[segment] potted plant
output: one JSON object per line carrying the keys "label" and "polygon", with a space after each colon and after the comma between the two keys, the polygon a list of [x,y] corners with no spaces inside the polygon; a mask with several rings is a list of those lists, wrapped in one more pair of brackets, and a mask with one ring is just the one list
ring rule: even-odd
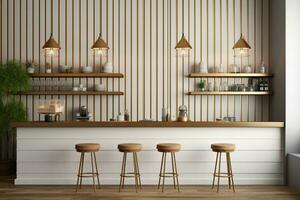
{"label": "potted plant", "polygon": [[26,66],[16,62],[12,61],[0,65],[0,124],[0,135],[6,133],[11,133],[10,124],[13,121],[22,121],[26,120],[26,112],[23,104],[20,98],[16,93],[23,91],[27,91],[29,87],[29,77],[26,71]]}
{"label": "potted plant", "polygon": [[206,81],[200,81],[197,86],[199,87],[197,88],[201,91],[205,91],[206,85]]}

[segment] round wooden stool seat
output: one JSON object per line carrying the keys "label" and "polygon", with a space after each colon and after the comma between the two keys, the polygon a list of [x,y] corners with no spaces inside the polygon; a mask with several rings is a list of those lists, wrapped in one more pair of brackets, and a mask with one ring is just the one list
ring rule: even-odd
{"label": "round wooden stool seat", "polygon": [[162,144],[157,144],[157,150],[160,152],[176,152],[180,151],[181,147],[181,145],[176,143],[160,143]]}
{"label": "round wooden stool seat", "polygon": [[142,150],[142,145],[137,143],[122,143],[124,144],[119,144],[118,147],[119,151],[122,152],[138,152]]}
{"label": "round wooden stool seat", "polygon": [[99,151],[100,147],[100,145],[96,143],[79,143],[81,144],[76,144],[75,147],[76,151],[79,152],[95,152]]}
{"label": "round wooden stool seat", "polygon": [[222,143],[216,143],[211,145],[211,149],[215,152],[231,152],[235,151],[235,146],[234,144]]}

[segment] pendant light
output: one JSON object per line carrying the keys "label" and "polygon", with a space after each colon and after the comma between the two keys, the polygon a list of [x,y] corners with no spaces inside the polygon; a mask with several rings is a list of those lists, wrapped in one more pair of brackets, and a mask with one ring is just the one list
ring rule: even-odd
{"label": "pendant light", "polygon": [[[107,55],[109,48],[108,44],[105,41],[102,36],[102,22],[100,26],[100,31],[99,35],[97,39],[94,43],[91,48],[93,50],[93,54],[95,55],[104,57],[107,56]],[[102,19],[102,11],[101,13],[101,21]]]}
{"label": "pendant light", "polygon": [[45,56],[51,56],[49,57],[57,56],[59,52],[60,48],[61,49],[59,45],[53,37],[53,33],[51,33],[50,37],[44,45],[43,47],[42,47],[45,53]]}
{"label": "pendant light", "polygon": [[58,55],[61,48],[57,41],[53,38],[53,0],[51,0],[51,34],[49,38],[43,46],[42,48],[44,51],[44,55],[46,56],[50,56],[51,58]]}
{"label": "pendant light", "polygon": [[190,51],[192,48],[192,47],[184,35],[184,0],[182,0],[182,29],[183,31],[182,36],[178,43],[177,43],[175,47],[176,51],[176,55],[181,57],[185,57],[190,55]]}
{"label": "pendant light", "polygon": [[91,48],[93,51],[95,55],[99,55],[106,56],[106,54],[109,49],[109,47],[105,41],[102,37],[101,33],[100,33],[97,40],[95,42],[92,46]]}
{"label": "pendant light", "polygon": [[234,57],[248,57],[250,56],[249,52],[250,53],[251,46],[249,44],[245,39],[242,33],[242,26],[243,28],[242,21],[242,2],[241,0],[240,6],[240,10],[241,22],[240,27],[241,25],[240,32],[241,30],[241,35],[239,39],[235,44],[233,47],[234,53]]}
{"label": "pendant light", "polygon": [[249,51],[251,48],[251,47],[248,43],[244,38],[242,34],[241,35],[239,39],[235,44],[233,47],[234,52],[234,56],[237,57],[249,57],[250,55],[249,56]]}

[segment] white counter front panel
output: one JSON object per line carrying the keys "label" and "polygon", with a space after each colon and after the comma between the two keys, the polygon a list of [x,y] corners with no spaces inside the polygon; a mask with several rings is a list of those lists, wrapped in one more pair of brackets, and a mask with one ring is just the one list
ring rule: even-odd
{"label": "white counter front panel", "polygon": [[[142,184],[157,184],[160,165],[161,153],[157,152],[155,148],[157,143],[169,142],[180,143],[183,149],[177,155],[178,170],[180,174],[179,178],[180,184],[211,184],[214,164],[216,154],[211,151],[210,146],[213,143],[234,143],[237,147],[237,151],[232,154],[232,160],[235,184],[283,184],[284,180],[283,171],[284,171],[283,158],[282,135],[280,128],[17,128],[17,176],[15,184],[75,184],[80,155],[75,151],[74,147],[76,143],[82,143],[91,142],[101,144],[101,150],[96,154],[99,168],[100,168],[100,180],[102,184],[118,184],[122,158],[122,154],[116,150],[119,143],[141,143],[144,149],[138,155],[140,168],[142,179]],[[86,156],[85,169],[90,171],[90,156]],[[132,169],[132,159],[129,155],[128,166],[128,170]],[[84,183],[91,183],[92,179],[87,179]],[[133,180],[128,180],[127,183],[133,183]],[[224,162],[222,170],[226,170]],[[172,183],[171,179],[166,183]],[[171,167],[167,165],[167,170]],[[225,178],[224,183],[227,183]]]}

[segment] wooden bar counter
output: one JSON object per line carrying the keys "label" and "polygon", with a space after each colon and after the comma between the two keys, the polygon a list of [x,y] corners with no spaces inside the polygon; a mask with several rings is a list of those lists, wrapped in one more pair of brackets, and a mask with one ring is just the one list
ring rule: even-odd
{"label": "wooden bar counter", "polygon": [[18,122],[12,123],[12,126],[17,128],[26,127],[36,128],[45,127],[50,127],[48,128],[54,127],[58,128],[59,127],[63,128],[74,127],[83,127],[87,128],[89,127],[110,128],[108,127],[121,128],[128,127],[133,128],[137,127],[138,128],[148,127],[155,128],[165,128],[180,127],[199,128],[204,127],[216,128],[227,127],[232,128],[236,127],[237,128],[241,127],[258,128],[284,128],[284,122],[161,122],[151,121],[129,122],[78,122],[74,121],[52,122],[42,122],[36,121],[34,122]]}
{"label": "wooden bar counter", "polygon": [[[211,185],[215,156],[209,147],[213,143],[234,143],[237,149],[232,155],[232,166],[235,173],[235,181],[236,185],[245,184],[249,185],[253,184],[278,185],[284,184],[284,122],[278,122],[151,122],[70,122],[16,122],[11,125],[17,128],[17,176],[14,184],[23,185],[34,185],[39,184],[52,185],[59,185],[76,184],[76,174],[78,170],[79,156],[73,147],[78,143],[97,143],[101,145],[100,151],[96,154],[97,162],[100,172],[100,182],[105,185],[118,185],[122,155],[117,149],[117,145],[121,143],[141,143],[143,148],[139,155],[139,160],[142,184],[154,185],[158,183],[158,177],[161,156],[156,149],[156,143],[180,143],[182,148],[177,157],[179,180],[181,184],[202,185]],[[91,168],[88,158],[86,164],[86,170]],[[91,184],[88,179],[82,184]],[[168,180],[165,184],[171,184],[172,180]],[[128,169],[132,167],[129,160]],[[170,166],[165,170],[171,170]],[[134,183],[129,180],[128,184]]]}

